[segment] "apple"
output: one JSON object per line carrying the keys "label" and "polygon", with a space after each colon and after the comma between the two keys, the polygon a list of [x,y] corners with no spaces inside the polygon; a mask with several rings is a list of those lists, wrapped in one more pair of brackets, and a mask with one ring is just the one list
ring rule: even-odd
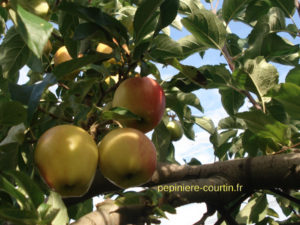
{"label": "apple", "polygon": [[169,121],[167,124],[167,128],[170,133],[171,137],[171,140],[174,141],[178,141],[183,135],[183,130],[181,124],[177,121]]}
{"label": "apple", "polygon": [[[62,63],[73,59],[70,55],[66,47],[67,46],[61,46],[56,52],[54,55],[54,66],[56,66]],[[66,80],[72,80],[77,76],[80,71],[78,70],[76,70],[66,75],[61,79]],[[81,54],[77,56],[80,57],[84,56]]]}
{"label": "apple", "polygon": [[49,19],[49,14],[50,8],[48,3],[46,2],[48,1],[40,0],[18,0],[18,3],[26,10],[38,16],[47,20]]}
{"label": "apple", "polygon": [[132,128],[118,128],[111,131],[106,135],[104,137],[98,145],[99,153],[99,163],[102,174],[109,180],[117,186],[123,188],[127,188],[141,185],[150,180],[156,168],[156,150],[154,145],[146,135],[140,131]]}
{"label": "apple", "polygon": [[[109,54],[110,54],[114,51],[113,50],[110,46],[103,43],[99,43],[97,46],[96,51],[100,53]],[[112,64],[116,64],[116,59],[114,58],[112,58],[106,61],[107,62]]]}
{"label": "apple", "polygon": [[[103,43],[99,43],[96,48],[96,51],[100,53],[109,54],[113,53],[113,49],[108,45]],[[125,44],[123,44],[122,47],[125,52],[126,52],[129,56],[130,52],[127,45]],[[117,62],[115,58],[110,58],[112,59],[107,60],[108,63],[113,64],[117,64]],[[120,64],[121,66],[124,61],[123,57],[121,57],[121,62],[118,62],[119,66]],[[117,45],[119,45],[117,41],[113,37],[113,42]]]}
{"label": "apple", "polygon": [[47,130],[38,140],[34,153],[34,160],[42,177],[49,187],[53,189],[64,197],[78,197],[84,195],[88,190],[93,180],[98,163],[98,149],[96,144],[91,136],[86,131],[79,127],[72,125],[58,125]]}
{"label": "apple", "polygon": [[141,120],[132,119],[124,120],[119,121],[123,126],[137,129],[145,133],[151,130],[157,126],[161,120],[165,110],[165,97],[164,92],[160,85],[154,80],[150,78],[146,77],[134,77],[126,80],[121,83],[119,87],[115,91],[112,103],[112,107],[122,107],[127,109],[141,118]]}

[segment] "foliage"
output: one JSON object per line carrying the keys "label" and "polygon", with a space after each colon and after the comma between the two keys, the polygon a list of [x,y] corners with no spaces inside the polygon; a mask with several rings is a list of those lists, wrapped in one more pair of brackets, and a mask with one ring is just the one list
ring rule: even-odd
{"label": "foliage", "polygon": [[[175,159],[175,149],[166,125],[171,114],[175,115],[181,123],[185,136],[191,140],[195,139],[194,124],[208,132],[215,155],[220,161],[251,156],[265,155],[284,150],[291,151],[299,144],[299,134],[300,86],[299,47],[294,40],[300,34],[293,18],[296,11],[293,0],[224,0],[220,10],[210,10],[206,1],[178,0],[73,0],[60,1],[48,0],[51,10],[51,17],[46,20],[26,10],[15,0],[3,1],[0,10],[0,128],[0,221],[10,221],[17,224],[63,224],[71,218],[76,219],[92,210],[92,201],[88,200],[67,209],[63,202],[57,194],[49,190],[40,177],[33,163],[33,152],[38,139],[44,131],[58,124],[71,123],[80,126],[89,131],[98,143],[111,129],[118,126],[117,120],[138,117],[126,109],[111,107],[112,96],[117,86],[128,77],[153,75],[165,91],[168,112],[152,134],[152,140],[157,150],[159,161],[177,163]],[[267,205],[266,191],[252,196],[245,207],[235,216],[238,223],[276,224],[277,213]],[[216,125],[205,114],[201,117],[194,115],[193,110],[204,113],[200,100],[194,92],[201,89],[218,89],[224,109],[229,114]],[[208,49],[216,49],[225,59],[228,64],[195,66],[183,64],[188,57],[198,53],[200,61]],[[295,211],[300,208],[284,198],[275,195],[277,201],[289,221],[295,221]],[[62,44],[66,46],[73,59],[54,68],[53,55]],[[230,22],[240,21],[252,30],[246,38],[239,37],[234,31],[229,30]],[[179,72],[168,80],[159,72],[160,64],[174,68]],[[279,74],[276,65],[287,65],[291,68],[284,83],[279,83]],[[96,47],[99,42],[106,43],[114,49],[113,54],[104,54],[96,52]],[[175,212],[172,207],[165,205],[160,208],[154,207],[156,217],[165,217],[164,211]],[[186,30],[189,34],[176,41],[169,32],[175,29],[181,31]],[[63,80],[64,76],[75,70],[81,71],[74,80]],[[49,55],[45,54],[44,47],[49,39],[54,47]],[[24,68],[28,68],[26,84],[19,85],[18,80],[23,76]],[[118,81],[106,84],[105,79],[112,75],[118,75]],[[252,105],[247,112],[242,112],[241,108],[248,100]],[[106,61],[114,56],[117,62],[113,64]],[[159,197],[152,193],[152,205]],[[129,47],[129,53],[122,47],[125,43]],[[142,195],[136,192],[134,197]],[[84,57],[77,57],[80,53]]]}

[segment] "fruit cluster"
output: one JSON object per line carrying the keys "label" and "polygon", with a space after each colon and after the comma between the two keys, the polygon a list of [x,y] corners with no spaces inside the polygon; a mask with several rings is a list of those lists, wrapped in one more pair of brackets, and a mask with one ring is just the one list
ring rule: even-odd
{"label": "fruit cluster", "polygon": [[141,185],[147,182],[152,176],[156,168],[156,150],[154,145],[148,137],[144,134],[157,126],[161,120],[165,110],[165,97],[162,87],[154,80],[147,77],[133,77],[122,82],[116,90],[113,99],[112,103],[114,107],[124,107],[139,117],[139,119],[125,120],[118,121],[125,127],[111,130],[100,142],[97,146],[93,138],[82,128],[72,125],[59,125],[49,129],[39,138],[34,154],[34,158],[41,175],[49,186],[59,193],[64,197],[81,196],[87,192],[93,180],[98,164],[103,175],[114,184],[122,188],[126,188]]}

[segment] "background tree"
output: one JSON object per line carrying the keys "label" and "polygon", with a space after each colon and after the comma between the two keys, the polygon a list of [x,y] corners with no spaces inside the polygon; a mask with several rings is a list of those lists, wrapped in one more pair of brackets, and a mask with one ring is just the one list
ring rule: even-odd
{"label": "background tree", "polygon": [[[176,213],[176,207],[194,202],[206,202],[207,212],[197,224],[203,224],[207,218],[217,212],[218,218],[217,224],[224,222],[228,224],[299,224],[300,155],[299,151],[300,89],[299,45],[287,40],[282,34],[288,34],[294,41],[300,35],[293,19],[294,14],[300,14],[298,0],[224,0],[221,9],[217,11],[218,0],[207,10],[200,1],[186,0],[49,0],[45,1],[35,0],[1,0],[0,15],[0,80],[0,224],[68,224],[71,218],[75,224],[129,224],[159,223],[159,219],[165,216],[165,212]],[[158,164],[153,177],[140,192],[122,190],[108,181],[97,171],[94,182],[86,195],[76,198],[63,198],[44,183],[35,165],[33,156],[37,140],[48,129],[60,124],[71,124],[79,126],[89,132],[97,143],[111,130],[120,126],[120,119],[129,120],[138,117],[128,110],[118,107],[112,107],[112,98],[117,87],[130,77],[152,75],[162,87],[166,97],[166,111],[162,120],[152,133],[152,141],[156,147]],[[196,159],[181,166],[174,158],[175,149],[167,125],[172,118],[179,120],[185,136],[193,141],[195,124],[208,132],[218,163],[203,165]],[[200,99],[192,92],[200,89],[218,89],[228,117],[221,120],[216,127],[208,117],[197,117],[192,114],[191,107],[203,112]],[[203,57],[208,49],[216,49],[225,59],[227,64],[196,66],[183,64],[183,60],[196,53]],[[228,28],[228,24],[235,19],[251,27],[251,32],[244,40]],[[199,187],[243,187],[237,191],[214,190],[210,191],[201,190],[169,191],[173,187],[192,187],[192,185]],[[266,195],[273,195],[286,216],[286,221],[277,221],[278,213],[270,209]],[[293,66],[283,83],[278,83],[278,72],[273,63]],[[158,63],[175,68],[178,72],[167,81],[157,68]],[[180,30],[184,27],[191,34],[176,41],[169,34],[170,27]],[[22,86],[18,84],[21,69],[25,66],[29,67],[28,82]],[[55,59],[55,53],[64,45],[68,53],[68,61]],[[92,197],[105,193],[108,199],[97,205],[94,212]],[[248,111],[239,111],[247,100],[253,105]],[[105,50],[100,50],[99,42],[110,46]],[[241,203],[248,203],[242,208]]]}

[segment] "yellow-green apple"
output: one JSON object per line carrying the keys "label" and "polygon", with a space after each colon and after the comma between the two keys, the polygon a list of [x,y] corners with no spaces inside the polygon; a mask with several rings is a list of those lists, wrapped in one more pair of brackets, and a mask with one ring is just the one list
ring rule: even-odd
{"label": "yellow-green apple", "polygon": [[50,8],[48,2],[44,0],[18,0],[18,2],[23,8],[32,13],[38,16],[47,20],[49,19],[49,14]]}
{"label": "yellow-green apple", "polygon": [[114,107],[122,107],[127,109],[141,118],[140,120],[133,119],[123,120],[118,121],[124,126],[134,128],[140,130],[145,133],[151,130],[157,126],[161,120],[164,113],[165,107],[165,97],[164,92],[160,85],[154,80],[150,78],[146,77],[133,77],[135,78],[130,78],[122,82],[116,90],[114,94],[112,105]]}
{"label": "yellow-green apple", "polygon": [[52,188],[64,197],[76,197],[81,196],[87,192],[93,180],[98,163],[98,149],[96,144],[91,136],[86,131],[79,127],[72,125],[59,125],[48,129],[39,139],[34,154],[34,159],[41,175],[50,188]]}
{"label": "yellow-green apple", "polygon": [[109,180],[117,186],[123,188],[138,186],[147,182],[152,176],[156,168],[156,150],[154,145],[148,137],[140,131],[132,128],[119,128],[109,132],[101,141],[98,145],[99,153],[99,164],[102,174]]}
{"label": "yellow-green apple", "polygon": [[[103,43],[99,43],[96,48],[96,51],[100,53],[109,54],[111,54],[113,52],[113,48],[108,45]],[[127,45],[125,44],[122,45],[123,50],[127,53],[126,54],[130,55],[130,52]],[[115,58],[112,58],[106,61],[107,62],[111,64],[115,64],[117,63],[116,60]],[[117,64],[122,65],[123,62],[124,64],[124,60],[122,56],[121,59],[121,61]],[[113,42],[118,46],[119,46],[118,42],[113,37]]]}
{"label": "yellow-green apple", "polygon": [[[56,66],[60,64],[73,59],[70,55],[66,47],[67,46],[61,46],[56,52],[54,55],[54,66]],[[80,71],[78,70],[76,70],[66,75],[61,79],[66,80],[72,80],[77,76]],[[84,55],[80,54],[79,53],[78,57],[82,57]]]}
{"label": "yellow-green apple", "polygon": [[[100,53],[109,54],[110,54],[114,51],[113,50],[110,46],[103,43],[99,43],[97,46],[96,51]],[[106,61],[107,62],[112,64],[116,64],[116,59],[114,58],[112,58]]]}
{"label": "yellow-green apple", "polygon": [[174,121],[169,121],[167,124],[167,128],[170,133],[171,137],[171,140],[176,141],[180,139],[183,135],[183,130],[181,124],[177,121],[176,121],[172,120]]}

